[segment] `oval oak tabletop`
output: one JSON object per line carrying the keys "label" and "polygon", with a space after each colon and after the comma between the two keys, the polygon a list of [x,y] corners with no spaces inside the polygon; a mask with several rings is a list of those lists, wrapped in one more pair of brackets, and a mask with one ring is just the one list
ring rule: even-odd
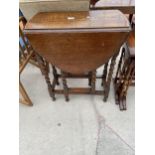
{"label": "oval oak tabletop", "polygon": [[127,28],[129,27],[129,23],[127,18],[125,18],[123,14],[120,11],[116,10],[101,10],[103,11],[96,10],[98,11],[80,12],[65,12],[57,13],[59,12],[48,13],[50,12],[43,13],[39,13],[32,18],[28,23],[26,26],[26,29],[55,29],[73,29],[100,28]]}
{"label": "oval oak tabletop", "polygon": [[49,62],[66,72],[77,74],[85,73],[93,70],[99,67],[105,63],[117,52],[118,52],[122,44],[125,42],[130,31],[131,30],[130,25],[127,19],[120,11],[114,10],[104,10],[100,11],[78,12],[44,13],[39,13],[36,15],[28,22],[24,31],[31,43],[34,49]]}

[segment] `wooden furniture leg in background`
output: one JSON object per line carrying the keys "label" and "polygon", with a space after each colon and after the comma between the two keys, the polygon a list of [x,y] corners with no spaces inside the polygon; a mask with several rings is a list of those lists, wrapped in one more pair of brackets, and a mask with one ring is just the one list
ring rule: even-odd
{"label": "wooden furniture leg in background", "polygon": [[102,78],[102,82],[101,84],[103,87],[106,81],[107,75],[108,65],[108,61],[104,66]]}
{"label": "wooden furniture leg in background", "polygon": [[[126,76],[129,63],[130,60],[128,58],[124,63],[123,67],[122,65],[121,67],[122,63],[120,66],[118,65],[119,68],[118,69],[116,75],[117,75],[113,81],[114,81],[114,85],[115,97],[115,103],[118,105],[120,105],[120,93],[122,89],[122,87],[125,77]],[[119,63],[121,63],[124,61],[122,60],[120,60]],[[122,59],[124,58],[122,57],[121,57]]]}
{"label": "wooden furniture leg in background", "polygon": [[123,46],[121,53],[120,59],[118,64],[118,68],[117,69],[115,78],[114,82],[117,83],[118,77],[118,75],[121,70],[121,66],[123,59],[125,51],[125,48]]}
{"label": "wooden furniture leg in background", "polygon": [[88,85],[91,86],[92,74],[92,72],[89,72],[88,75],[89,76],[88,79]]}
{"label": "wooden furniture leg in background", "polygon": [[128,91],[129,86],[132,82],[132,80],[134,73],[134,61],[131,61],[130,64],[128,64],[124,79],[123,78],[123,82],[118,90],[118,97],[120,110],[124,110],[128,109],[126,107],[126,99],[127,89]]}
{"label": "wooden furniture leg in background", "polygon": [[94,71],[92,72],[91,83],[91,90],[93,94],[95,94],[96,86],[96,71]]}
{"label": "wooden furniture leg in background", "polygon": [[19,80],[19,89],[20,93],[22,96],[23,97],[19,99],[19,102],[30,106],[33,106],[32,102],[28,95],[21,82]]}
{"label": "wooden furniture leg in background", "polygon": [[59,79],[58,74],[56,68],[53,64],[52,67],[54,79],[56,84],[59,85],[59,84],[58,77]]}
{"label": "wooden furniture leg in background", "polygon": [[53,72],[53,76],[52,89],[54,93],[55,91],[55,86],[58,85],[59,85],[59,84],[58,80],[59,76],[57,72],[56,68],[53,64],[52,67]]}
{"label": "wooden furniture leg in background", "polygon": [[[115,93],[116,91],[117,89],[117,84],[120,79],[119,78],[120,73],[121,71],[121,67],[123,59],[125,52],[125,48],[123,47],[121,51],[121,54],[117,69],[115,78],[113,80]],[[118,106],[119,102],[118,99],[118,95],[116,92],[115,94],[115,102]],[[121,81],[120,82],[121,84]]]}
{"label": "wooden furniture leg in background", "polygon": [[62,70],[61,72],[62,77],[63,89],[66,102],[67,101],[69,101],[69,95],[68,90],[67,81],[65,75],[65,74]]}
{"label": "wooden furniture leg in background", "polygon": [[110,66],[106,81],[104,85],[104,99],[103,99],[105,103],[107,101],[109,94],[110,89],[110,85],[113,73],[114,68],[116,61],[115,63],[116,59],[116,58],[118,54],[115,54],[112,58],[110,64]]}

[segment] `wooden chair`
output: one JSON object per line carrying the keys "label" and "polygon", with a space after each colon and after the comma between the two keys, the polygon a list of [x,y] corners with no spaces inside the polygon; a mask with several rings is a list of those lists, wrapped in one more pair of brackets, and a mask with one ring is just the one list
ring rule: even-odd
{"label": "wooden chair", "polygon": [[116,76],[114,80],[115,99],[115,103],[120,106],[120,110],[125,110],[127,109],[126,104],[126,98],[128,89],[130,85],[134,86],[135,84],[135,40],[134,29],[130,34],[128,38],[127,43],[122,47],[121,54],[117,70]]}
{"label": "wooden chair", "polygon": [[[25,35],[24,35],[22,30],[23,30],[25,25],[27,21],[26,20],[23,16],[20,16],[19,19],[19,76],[21,76],[21,74],[24,69],[28,63],[30,63],[40,68],[37,62],[35,57],[35,53],[32,47],[29,43],[28,40]],[[19,102],[27,105],[31,106],[33,105],[31,100],[28,95],[20,79],[19,80],[19,89],[21,97],[19,100]]]}

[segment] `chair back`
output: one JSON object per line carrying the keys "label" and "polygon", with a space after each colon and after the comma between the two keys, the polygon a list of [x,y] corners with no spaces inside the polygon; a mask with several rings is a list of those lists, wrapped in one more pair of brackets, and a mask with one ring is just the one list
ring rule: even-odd
{"label": "chair back", "polygon": [[28,62],[31,57],[33,53],[33,51],[31,45],[30,45],[28,40],[26,36],[24,35],[23,31],[27,21],[26,20],[23,16],[20,16],[19,19],[19,72],[21,73],[24,68]]}

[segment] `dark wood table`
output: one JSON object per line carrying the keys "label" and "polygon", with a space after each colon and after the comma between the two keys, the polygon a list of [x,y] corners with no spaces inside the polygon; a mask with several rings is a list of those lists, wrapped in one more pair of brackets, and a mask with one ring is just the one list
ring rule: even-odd
{"label": "dark wood table", "polygon": [[[120,11],[116,10],[96,10],[98,11],[79,12],[39,13],[36,15],[28,22],[24,31],[33,47],[44,59],[46,62],[39,60],[45,74],[45,78],[48,85],[49,91],[53,99],[55,99],[54,94],[57,93],[64,93],[67,97],[68,93],[79,94],[81,93],[86,94],[101,94],[105,95],[105,100],[107,99],[109,90],[116,57],[119,51],[121,46],[126,40],[131,29],[128,21],[125,17]],[[48,73],[46,69],[47,62],[50,63],[60,69],[62,73],[66,72],[75,75],[83,75],[93,71],[91,83],[91,87],[87,88],[80,88],[76,89],[72,88],[68,88],[64,74],[61,75],[64,88],[64,90],[55,90],[55,81],[51,85]],[[105,86],[103,91],[96,90],[95,85],[96,77],[95,70],[99,67],[108,62],[112,58],[109,71],[104,81]]]}

